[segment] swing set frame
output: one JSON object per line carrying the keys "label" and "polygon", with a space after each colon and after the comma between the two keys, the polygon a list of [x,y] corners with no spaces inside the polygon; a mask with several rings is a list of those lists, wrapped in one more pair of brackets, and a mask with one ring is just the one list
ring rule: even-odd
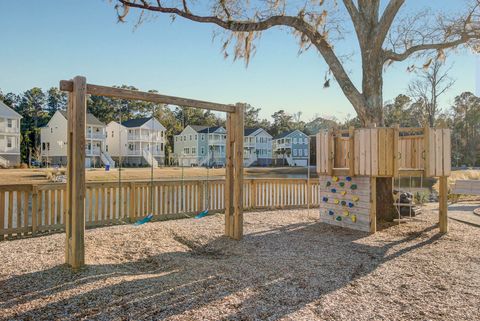
{"label": "swing set frame", "polygon": [[227,137],[226,144],[226,164],[225,213],[225,235],[239,241],[243,236],[243,156],[245,104],[239,103],[232,105],[222,104],[198,100],[104,86],[88,84],[85,76],[77,76],[70,80],[60,80],[59,89],[68,93],[68,120],[67,131],[68,135],[67,164],[66,225],[65,263],[76,271],[85,265],[85,209],[86,187],[85,167],[86,125],[87,95],[93,95],[132,100],[138,100],[162,104],[169,104],[223,112],[227,113],[226,122]]}

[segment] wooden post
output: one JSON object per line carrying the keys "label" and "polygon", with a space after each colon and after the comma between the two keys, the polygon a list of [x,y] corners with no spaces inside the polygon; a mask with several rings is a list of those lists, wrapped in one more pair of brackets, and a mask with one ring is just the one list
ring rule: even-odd
{"label": "wooden post", "polygon": [[354,127],[349,127],[349,141],[348,158],[349,176],[354,176],[354,155],[355,151],[354,140],[354,134],[355,132]]}
{"label": "wooden post", "polygon": [[77,270],[83,266],[85,262],[84,240],[85,218],[85,135],[86,113],[86,94],[87,86],[85,77],[78,76],[73,79],[73,90],[68,97],[68,126],[67,175],[67,204],[66,237],[66,245],[65,262],[75,270]]}
{"label": "wooden post", "polygon": [[331,176],[333,175],[334,161],[335,157],[334,146],[334,133],[332,129],[328,129],[328,139],[327,144],[328,148],[327,169],[327,173],[330,177]]}
{"label": "wooden post", "polygon": [[376,181],[377,183],[376,177],[371,177],[370,180],[370,189],[371,187],[370,196],[370,207],[371,205],[370,214],[370,233],[376,233],[377,229],[377,214],[376,216],[377,208],[377,202]]}
{"label": "wooden post", "polygon": [[225,192],[225,235],[233,238],[233,214],[234,210],[233,201],[234,189],[233,184],[234,180],[233,163],[233,148],[235,140],[235,123],[236,115],[231,113],[227,113],[226,128],[227,133],[226,142],[226,169]]}
{"label": "wooden post", "polygon": [[[400,163],[400,158],[398,157],[399,153],[399,125],[395,123],[393,131],[393,175],[394,177],[398,177],[399,173]],[[389,157],[388,154],[387,157]]]}
{"label": "wooden post", "polygon": [[448,231],[448,216],[447,201],[448,187],[447,176],[442,176],[440,177],[439,178],[439,224],[440,232],[443,233],[447,233]]}
{"label": "wooden post", "polygon": [[244,131],[244,120],[245,104],[236,104],[235,128],[234,161],[234,195],[233,199],[234,211],[234,228],[233,239],[240,240],[243,236],[243,165]]}

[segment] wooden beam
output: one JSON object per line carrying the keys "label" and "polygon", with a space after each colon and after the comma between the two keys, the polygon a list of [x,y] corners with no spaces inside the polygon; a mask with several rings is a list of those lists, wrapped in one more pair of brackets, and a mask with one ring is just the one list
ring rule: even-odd
{"label": "wooden beam", "polygon": [[354,156],[355,152],[354,139],[355,130],[354,127],[349,127],[348,134],[349,132],[349,141],[348,160],[349,176],[354,176],[354,165],[355,167]]}
{"label": "wooden beam", "polygon": [[447,201],[448,187],[447,176],[442,176],[440,177],[439,178],[439,224],[440,232],[443,233],[447,233],[448,231],[448,208]]}
{"label": "wooden beam", "polygon": [[68,107],[68,132],[67,183],[67,211],[65,228],[66,230],[66,245],[65,262],[75,270],[77,270],[83,266],[85,262],[84,241],[85,219],[85,142],[86,108],[86,78],[78,76],[73,79],[73,91],[69,94]]}
{"label": "wooden beam", "polygon": [[234,184],[234,232],[233,239],[240,240],[243,236],[243,159],[244,137],[244,120],[245,104],[236,104],[235,123],[235,142],[234,165],[235,169]]}
{"label": "wooden beam", "polygon": [[[212,110],[223,112],[234,113],[235,111],[235,106],[185,98],[164,95],[153,93],[103,86],[88,84],[86,86],[86,93],[91,95],[111,97],[113,98],[133,100],[139,100],[162,104],[168,104]],[[69,80],[61,80],[59,87],[61,91],[73,92],[73,82]]]}

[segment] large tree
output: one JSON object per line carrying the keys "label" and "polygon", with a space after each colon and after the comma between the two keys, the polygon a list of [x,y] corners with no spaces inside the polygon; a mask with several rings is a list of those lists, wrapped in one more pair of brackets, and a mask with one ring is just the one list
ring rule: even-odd
{"label": "large tree", "polygon": [[[442,13],[425,10],[400,12],[405,5],[406,0],[343,0],[343,5],[337,5],[338,0],[302,1],[291,1],[283,0],[261,1],[221,0],[210,1],[208,6],[203,2],[188,0],[115,0],[119,19],[123,21],[131,8],[140,9],[139,22],[143,19],[146,12],[160,13],[201,23],[214,24],[226,31],[226,40],[222,47],[226,54],[233,49],[234,59],[243,58],[247,63],[255,49],[255,43],[261,32],[274,27],[283,26],[289,28],[298,39],[301,51],[315,47],[327,64],[330,72],[339,84],[343,92],[352,105],[364,125],[371,123],[383,125],[383,99],[382,95],[384,66],[397,61],[403,61],[410,57],[422,57],[427,60],[436,56],[444,57],[446,50],[467,46],[478,49],[480,36],[479,9],[478,0],[469,0],[470,5],[461,12]],[[346,69],[343,61],[344,53],[339,52],[335,45],[349,27],[354,30],[358,44],[362,70],[361,87],[355,85]]]}
{"label": "large tree", "polygon": [[[347,99],[349,100],[363,125],[374,123],[380,126],[384,125],[383,104],[383,79],[384,67],[394,62],[403,61],[411,57],[426,59],[443,58],[448,50],[464,47],[479,48],[480,27],[479,4],[478,0],[469,0],[469,4],[463,12],[453,12],[449,13],[407,10],[400,11],[405,5],[406,0],[343,0],[341,6],[338,0],[301,1],[273,0],[266,1],[214,0],[208,2],[188,0],[115,0],[119,19],[123,21],[131,9],[138,9],[139,23],[148,12],[168,15],[173,19],[180,17],[196,22],[216,25],[225,31],[225,41],[222,47],[226,55],[233,50],[234,59],[244,59],[247,64],[255,50],[255,42],[265,30],[275,27],[284,27],[292,32],[298,39],[301,52],[314,47],[325,61],[329,70],[326,75],[325,88],[330,84],[329,74],[333,75]],[[342,39],[349,28],[354,30],[358,44],[362,74],[360,86],[356,86],[347,70],[344,59],[347,53],[339,52],[338,42]],[[377,178],[377,213],[387,219],[392,219],[393,215],[391,188],[391,179]],[[350,42],[347,47],[354,48]]]}

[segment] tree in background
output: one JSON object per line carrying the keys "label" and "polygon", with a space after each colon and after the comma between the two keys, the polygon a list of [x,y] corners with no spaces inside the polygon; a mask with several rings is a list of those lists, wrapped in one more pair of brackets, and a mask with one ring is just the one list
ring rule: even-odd
{"label": "tree in background", "polygon": [[48,121],[48,114],[45,110],[46,100],[46,95],[39,87],[35,87],[24,92],[14,108],[23,118],[21,123],[22,141],[25,146],[22,147],[26,154],[22,154],[22,159],[30,164],[31,164],[33,153],[39,149],[40,141],[40,127],[45,125]]}
{"label": "tree in background", "polygon": [[442,61],[437,59],[433,61],[430,61],[428,65],[425,65],[419,73],[419,77],[409,84],[408,90],[410,97],[416,100],[415,106],[420,117],[420,122],[422,126],[427,125],[434,128],[436,119],[440,112],[440,109],[438,103],[439,98],[454,85],[455,81],[451,78],[448,75],[451,69],[451,66],[446,67]]}
{"label": "tree in background", "polygon": [[465,92],[455,98],[455,103],[452,107],[451,115],[452,139],[452,157],[456,165],[480,166],[480,98],[469,92]]}
{"label": "tree in background", "polygon": [[48,113],[50,117],[58,110],[66,110],[67,108],[67,95],[66,93],[61,91],[56,87],[52,87],[48,90],[47,95],[47,105]]}
{"label": "tree in background", "polygon": [[418,109],[415,104],[412,104],[412,99],[408,96],[401,94],[395,98],[393,102],[385,104],[384,109],[385,125],[390,127],[397,123],[401,127],[416,127],[420,126],[419,122],[415,113]]}

